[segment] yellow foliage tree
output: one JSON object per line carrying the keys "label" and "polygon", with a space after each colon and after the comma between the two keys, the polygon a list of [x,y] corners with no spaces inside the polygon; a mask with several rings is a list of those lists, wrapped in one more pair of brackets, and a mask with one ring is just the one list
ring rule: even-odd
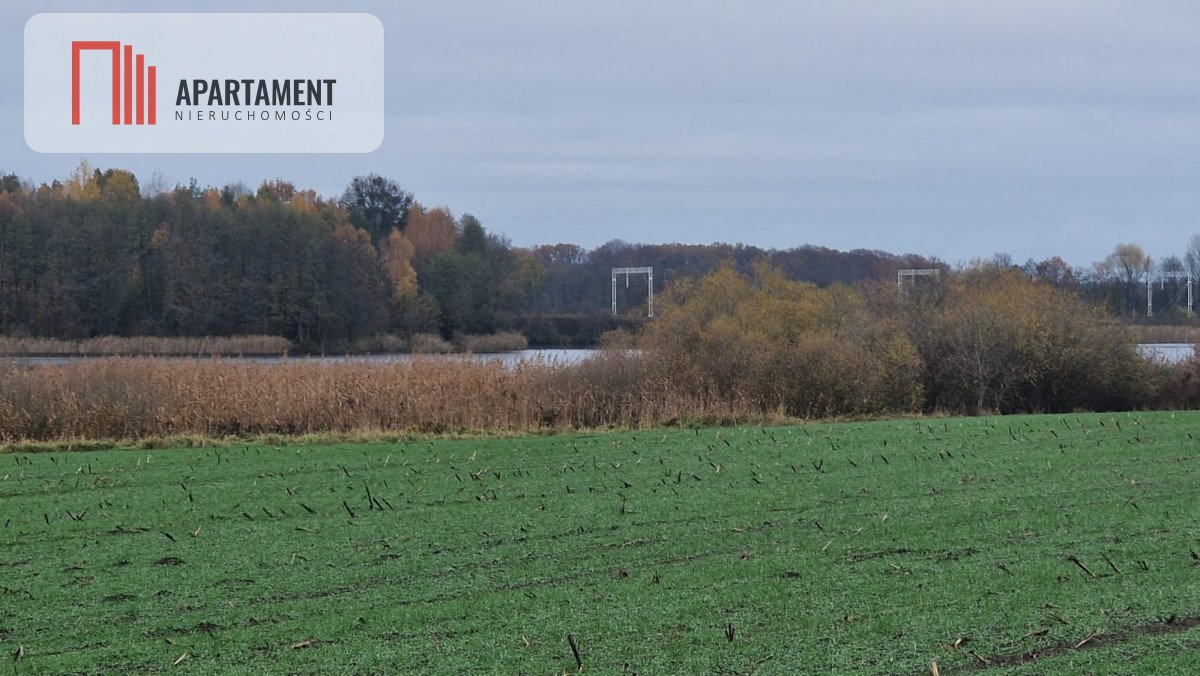
{"label": "yellow foliage tree", "polygon": [[418,292],[417,273],[412,264],[415,248],[409,239],[395,227],[380,245],[380,262],[385,275],[390,284],[394,301],[403,303],[416,297]]}
{"label": "yellow foliage tree", "polygon": [[84,158],[71,173],[69,177],[62,187],[63,193],[70,198],[84,201],[93,200],[99,197],[100,191],[95,176],[95,171],[88,161]]}

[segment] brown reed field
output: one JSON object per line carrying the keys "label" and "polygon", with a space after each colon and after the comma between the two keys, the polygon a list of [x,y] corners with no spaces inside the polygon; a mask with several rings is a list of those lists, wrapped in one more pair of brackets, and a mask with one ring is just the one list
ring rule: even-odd
{"label": "brown reed field", "polygon": [[1188,325],[1132,325],[1132,329],[1137,340],[1142,343],[1200,343],[1200,326]]}
{"label": "brown reed field", "polygon": [[599,355],[575,366],[528,362],[514,366],[468,361],[425,359],[383,364],[351,359],[332,363],[301,361],[266,364],[211,360],[164,360],[152,358],[104,358],[60,364],[0,366],[0,443],[65,440],[132,440],[180,435],[237,436],[383,432],[439,433],[654,426],[677,421],[716,422],[749,419],[751,408],[726,395],[720,398],[677,386],[652,371],[644,357],[619,353]]}
{"label": "brown reed field", "polygon": [[0,336],[0,355],[13,356],[141,356],[286,355],[293,349],[292,343],[283,337],[263,335],[205,337],[105,336],[82,340],[63,340],[59,339]]}

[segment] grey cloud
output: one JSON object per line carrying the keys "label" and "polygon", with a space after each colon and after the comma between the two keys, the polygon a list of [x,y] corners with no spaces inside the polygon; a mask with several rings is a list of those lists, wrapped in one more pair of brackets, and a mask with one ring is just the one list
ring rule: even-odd
{"label": "grey cloud", "polygon": [[[182,3],[178,10],[371,10],[387,30],[388,116],[385,146],[368,156],[93,156],[93,162],[216,184],[284,177],[335,195],[353,175],[373,171],[393,176],[425,202],[470,211],[520,244],[568,240],[592,246],[614,237],[638,241],[737,241],[781,247],[806,243],[932,253],[953,261],[1005,250],[1018,259],[1059,254],[1078,264],[1099,259],[1119,241],[1138,241],[1156,256],[1180,252],[1197,226],[1200,81],[1200,6],[1182,2],[923,2],[453,3]],[[35,155],[21,141],[20,96],[0,99],[0,168],[43,180],[64,175],[79,158]],[[14,2],[0,9],[0,57],[19,64],[21,25],[43,3]],[[0,72],[2,91],[20,92],[20,71]],[[148,11],[159,5],[131,1],[105,7]],[[82,11],[82,3],[56,3],[54,11]]]}

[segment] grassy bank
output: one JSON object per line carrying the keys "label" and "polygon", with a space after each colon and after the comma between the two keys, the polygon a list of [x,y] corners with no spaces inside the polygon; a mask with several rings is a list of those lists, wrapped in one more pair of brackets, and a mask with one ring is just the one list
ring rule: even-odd
{"label": "grassy bank", "polygon": [[249,447],[8,456],[0,481],[0,570],[4,570],[0,644],[22,674],[88,670],[217,672],[238,669],[259,672],[368,671],[561,673],[578,667],[567,637],[572,636],[585,671],[600,673],[803,672],[927,673],[935,660],[944,674],[1006,665],[1040,673],[1196,670],[1200,589],[1195,583],[1194,493],[1200,470],[1191,437],[1200,413],[1157,413],[953,419],[712,430],[686,430],[322,447]]}

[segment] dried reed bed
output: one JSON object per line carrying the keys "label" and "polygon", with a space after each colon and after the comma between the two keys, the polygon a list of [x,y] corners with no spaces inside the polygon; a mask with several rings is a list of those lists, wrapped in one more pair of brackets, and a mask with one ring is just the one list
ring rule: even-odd
{"label": "dried reed bed", "polygon": [[292,350],[292,344],[286,338],[263,335],[247,335],[220,337],[161,337],[143,336],[129,337],[105,336],[83,340],[66,340],[39,338],[17,338],[0,336],[0,355],[15,356],[201,356],[224,355],[284,355]]}
{"label": "dried reed bed", "polygon": [[217,361],[164,361],[147,358],[107,358],[57,365],[0,367],[0,442],[88,439],[134,439],[193,434],[212,436],[407,431],[432,432],[477,431],[523,431],[548,428],[641,427],[688,419],[708,422],[749,418],[751,411],[743,403],[678,389],[651,372],[647,360],[637,355],[610,354],[569,366],[527,362],[511,368],[497,363],[417,359],[411,362],[382,364],[365,362],[255,364]]}
{"label": "dried reed bed", "polygon": [[1200,343],[1200,326],[1182,325],[1131,325],[1138,342],[1143,343]]}

